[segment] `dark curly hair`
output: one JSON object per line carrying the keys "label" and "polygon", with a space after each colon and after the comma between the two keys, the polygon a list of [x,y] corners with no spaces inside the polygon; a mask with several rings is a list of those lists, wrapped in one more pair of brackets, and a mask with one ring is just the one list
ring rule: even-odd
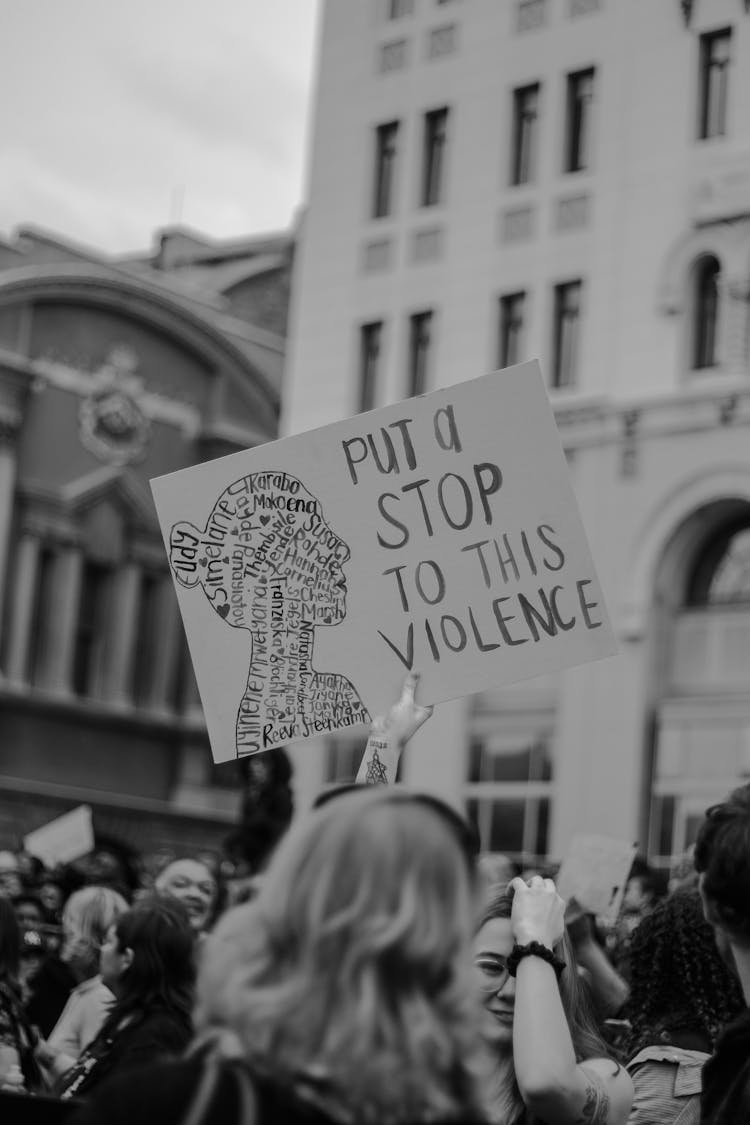
{"label": "dark curly hair", "polygon": [[631,970],[631,991],[625,1014],[630,1018],[631,1030],[624,1047],[627,1055],[631,1057],[644,1047],[665,1042],[672,1032],[689,1032],[699,1035],[713,1046],[721,1028],[744,1008],[742,993],[738,982],[719,954],[711,926],[705,921],[699,894],[694,889],[677,892],[658,903],[651,913],[643,919],[632,935],[630,950]]}
{"label": "dark curly hair", "polygon": [[694,855],[695,869],[703,875],[702,884],[705,895],[711,899],[721,923],[746,941],[750,941],[750,785],[745,785],[733,791],[725,801],[708,809],[697,838]]}

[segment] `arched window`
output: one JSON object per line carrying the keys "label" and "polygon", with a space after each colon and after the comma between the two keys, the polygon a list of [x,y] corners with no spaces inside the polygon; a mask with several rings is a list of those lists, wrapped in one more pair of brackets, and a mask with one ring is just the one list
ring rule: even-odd
{"label": "arched window", "polygon": [[750,502],[736,496],[697,508],[676,532],[664,555],[657,583],[660,604],[655,617],[663,651],[653,744],[649,851],[666,867],[694,841],[706,809],[746,779],[750,741]]}
{"label": "arched window", "polygon": [[693,308],[694,312],[693,331],[692,367],[697,370],[716,366],[716,340],[719,302],[718,293],[719,262],[714,256],[708,256],[699,262],[695,271]]}
{"label": "arched window", "polygon": [[687,601],[690,605],[719,606],[738,604],[750,605],[750,526],[746,521],[741,524],[730,526],[720,535],[711,540],[697,558],[689,584]]}

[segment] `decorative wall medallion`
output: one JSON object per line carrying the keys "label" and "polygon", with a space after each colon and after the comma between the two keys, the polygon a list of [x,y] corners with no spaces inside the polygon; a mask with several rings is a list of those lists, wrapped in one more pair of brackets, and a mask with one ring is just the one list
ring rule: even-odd
{"label": "decorative wall medallion", "polygon": [[135,352],[126,345],[117,345],[111,349],[103,366],[93,376],[94,388],[83,401],[79,411],[79,430],[82,444],[99,459],[115,466],[121,466],[140,459],[145,455],[150,431],[150,422],[139,405],[144,390],[143,381],[136,373],[138,362]]}

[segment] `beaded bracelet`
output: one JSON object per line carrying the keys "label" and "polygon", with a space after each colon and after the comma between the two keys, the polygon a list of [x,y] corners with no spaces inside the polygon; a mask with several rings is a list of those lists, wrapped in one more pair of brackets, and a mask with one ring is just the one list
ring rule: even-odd
{"label": "beaded bracelet", "polygon": [[550,964],[555,971],[558,981],[565,967],[565,962],[556,956],[552,950],[537,940],[524,945],[515,944],[510,955],[507,959],[506,965],[511,976],[515,978],[518,966],[521,960],[528,956],[536,956]]}

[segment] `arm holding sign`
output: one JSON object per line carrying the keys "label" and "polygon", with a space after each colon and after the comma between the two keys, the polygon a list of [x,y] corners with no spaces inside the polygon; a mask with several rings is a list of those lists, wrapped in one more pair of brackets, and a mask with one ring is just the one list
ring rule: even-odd
{"label": "arm holding sign", "polygon": [[373,721],[370,734],[356,780],[358,784],[391,784],[395,782],[401,752],[408,741],[432,714],[434,708],[422,706],[416,703],[415,694],[419,678],[418,674],[410,673],[405,680],[401,696],[385,717],[376,717]]}
{"label": "arm holding sign", "polygon": [[516,1079],[523,1101],[534,1116],[561,1125],[626,1125],[633,1097],[631,1077],[613,1059],[605,1057],[606,1046],[602,1044],[601,1057],[581,1057],[574,1045],[561,989],[575,987],[574,977],[558,983],[558,974],[575,974],[575,965],[555,958],[552,952],[561,942],[564,931],[564,904],[551,880],[535,876],[528,884],[518,877],[511,882],[514,893],[511,918],[514,947],[520,954],[515,961],[516,982],[513,1021],[513,1057]]}

